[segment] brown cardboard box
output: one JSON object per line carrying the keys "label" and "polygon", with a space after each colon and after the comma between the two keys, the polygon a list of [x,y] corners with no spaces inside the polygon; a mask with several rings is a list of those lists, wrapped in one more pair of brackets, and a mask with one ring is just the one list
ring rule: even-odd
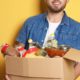
{"label": "brown cardboard box", "polygon": [[74,49],[70,49],[67,54],[63,57],[51,58],[25,58],[13,57],[7,56],[6,59],[6,70],[7,74],[9,74],[11,78],[11,80],[74,80],[74,62],[72,61],[80,61],[80,51]]}

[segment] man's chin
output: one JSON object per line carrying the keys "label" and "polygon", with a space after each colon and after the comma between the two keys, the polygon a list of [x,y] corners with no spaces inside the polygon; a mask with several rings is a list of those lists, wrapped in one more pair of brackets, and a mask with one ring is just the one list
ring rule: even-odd
{"label": "man's chin", "polygon": [[58,13],[64,10],[65,6],[61,7],[59,6],[49,7],[51,6],[48,7],[50,12],[54,13]]}
{"label": "man's chin", "polygon": [[50,12],[55,13],[61,13],[59,12],[63,11],[63,9],[59,10],[55,9],[57,10],[50,10]]}

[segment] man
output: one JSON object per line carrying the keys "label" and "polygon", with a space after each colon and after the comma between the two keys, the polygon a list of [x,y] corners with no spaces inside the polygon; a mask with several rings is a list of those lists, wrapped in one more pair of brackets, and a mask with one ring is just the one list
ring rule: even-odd
{"label": "man", "polygon": [[80,23],[79,23],[68,17],[64,11],[64,9],[68,1],[66,0],[45,0],[46,5],[47,3],[48,11],[46,13],[38,15],[39,16],[32,17],[27,20],[24,24],[24,25],[21,30],[18,37],[17,36],[17,40],[21,45],[26,47],[27,49],[28,47],[28,40],[31,39],[36,42],[37,42],[42,46],[44,46],[45,41],[48,41],[44,38],[48,39],[46,38],[50,35],[49,34],[55,33],[55,37],[57,40],[59,45],[62,44],[69,45],[71,47],[78,49],[80,49],[80,40],[79,42],[80,38],[79,34],[80,32]]}
{"label": "man", "polygon": [[[77,22],[67,16],[64,10],[64,7],[65,9],[67,2],[68,4],[68,0],[44,0],[46,5],[47,5],[47,12],[43,14],[38,15],[30,18],[24,23],[24,25],[20,31],[20,32],[16,40],[19,43],[16,45],[20,45],[26,48],[27,50],[28,48],[28,40],[31,39],[36,42],[37,42],[43,47],[44,47],[51,33],[52,35],[54,32],[56,40],[58,41],[58,45],[63,45],[61,44],[68,45],[73,48],[78,49],[80,49],[80,34],[79,36],[80,32],[80,23]],[[80,69],[79,71],[80,64],[78,63],[75,67],[75,72],[76,77],[80,75]]]}

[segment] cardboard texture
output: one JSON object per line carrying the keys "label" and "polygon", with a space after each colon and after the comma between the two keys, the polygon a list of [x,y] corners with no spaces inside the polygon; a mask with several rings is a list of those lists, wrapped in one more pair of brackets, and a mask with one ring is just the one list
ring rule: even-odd
{"label": "cardboard texture", "polygon": [[63,56],[65,57],[61,57],[47,58],[22,58],[16,57],[6,56],[6,70],[7,74],[9,74],[11,78],[11,80],[74,80],[74,61],[80,62],[80,52],[79,50],[71,49]]}
{"label": "cardboard texture", "polygon": [[80,62],[80,50],[77,50],[72,48],[67,52],[68,53],[63,56],[65,58],[76,62]]}
{"label": "cardboard texture", "polygon": [[11,80],[62,80],[64,79],[59,79],[47,78],[38,78],[32,77],[28,77],[16,76],[10,75]]}
{"label": "cardboard texture", "polygon": [[[40,58],[42,59],[38,58],[40,59],[36,58],[25,58],[11,57],[7,56],[6,59],[6,70],[7,74],[10,74],[11,78],[11,80],[74,80],[74,74],[73,63],[69,61],[62,58]],[[16,76],[13,76],[14,75]],[[19,77],[20,76],[22,77]]]}

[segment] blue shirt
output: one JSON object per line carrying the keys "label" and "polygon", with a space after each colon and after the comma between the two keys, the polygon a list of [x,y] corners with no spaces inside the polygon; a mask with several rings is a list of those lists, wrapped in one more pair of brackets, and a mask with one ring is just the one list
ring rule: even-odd
{"label": "blue shirt", "polygon": [[[25,21],[25,22],[22,28],[19,33],[18,38],[17,36],[17,41],[21,43],[25,44],[25,47],[28,48],[28,40],[31,39],[36,42],[37,42],[41,45],[43,45],[46,34],[49,26],[47,19],[46,20],[47,13],[43,13],[45,14],[41,14],[36,16],[31,17]],[[64,45],[68,45],[73,48],[80,49],[80,23],[74,20],[67,16],[65,12],[64,11],[64,15],[60,24],[55,32],[55,37],[57,40],[59,45],[64,44]]]}

